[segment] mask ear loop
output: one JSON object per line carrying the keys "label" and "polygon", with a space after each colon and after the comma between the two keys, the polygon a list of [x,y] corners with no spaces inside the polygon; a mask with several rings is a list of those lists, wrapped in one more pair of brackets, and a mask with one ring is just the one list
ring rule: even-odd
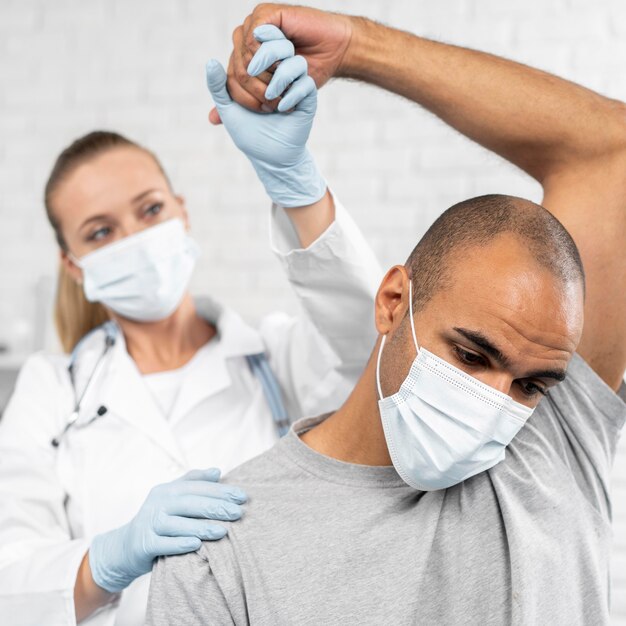
{"label": "mask ear loop", "polygon": [[[384,398],[380,382],[380,366],[383,349],[387,335],[383,335],[377,358],[376,373],[377,388],[380,401]],[[417,342],[414,324],[413,315],[412,292],[412,281],[410,278],[409,289],[409,311],[412,334],[413,339],[416,350],[419,354],[419,346]]]}
{"label": "mask ear loop", "polygon": [[68,250],[66,253],[68,258],[78,267],[80,268],[80,260],[76,257]]}
{"label": "mask ear loop", "polygon": [[378,392],[379,396],[379,400],[383,400],[383,396],[380,381],[380,366],[382,353],[386,338],[386,334],[382,336],[381,344],[379,350],[377,359],[376,372],[376,379]]}
{"label": "mask ear loop", "polygon": [[412,290],[412,279],[410,279],[410,283],[409,292],[410,295],[409,310],[411,327],[413,340],[417,353],[419,353],[419,346],[416,337],[414,322],[413,315]]}

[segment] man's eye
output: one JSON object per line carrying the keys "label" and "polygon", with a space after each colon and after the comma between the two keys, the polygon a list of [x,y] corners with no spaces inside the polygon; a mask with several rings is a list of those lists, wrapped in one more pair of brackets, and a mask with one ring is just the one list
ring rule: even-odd
{"label": "man's eye", "polygon": [[163,203],[154,203],[147,208],[145,212],[145,215],[150,216],[154,216],[160,213],[163,208]]}
{"label": "man's eye", "polygon": [[545,396],[548,391],[535,383],[528,381],[519,381],[519,386],[525,396],[530,398],[540,394]]}
{"label": "man's eye", "polygon": [[458,346],[455,346],[455,351],[460,361],[465,364],[474,366],[478,365],[482,366],[486,365],[485,359],[480,355],[463,349]]}
{"label": "man's eye", "polygon": [[88,241],[100,241],[107,237],[110,234],[111,230],[109,227],[103,227],[96,230],[90,234],[87,238]]}

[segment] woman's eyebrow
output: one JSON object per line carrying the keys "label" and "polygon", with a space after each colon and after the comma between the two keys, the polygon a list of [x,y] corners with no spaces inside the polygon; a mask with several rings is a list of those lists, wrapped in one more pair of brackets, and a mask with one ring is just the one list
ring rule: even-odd
{"label": "woman's eyebrow", "polygon": [[159,188],[152,188],[142,192],[136,196],[132,198],[131,202],[135,203],[139,201],[145,197],[146,196],[156,191],[161,191],[161,189]]}
{"label": "woman's eyebrow", "polygon": [[85,226],[93,222],[105,220],[109,218],[110,217],[104,214],[97,214],[99,215],[95,215],[88,218],[80,225],[79,229],[83,229]]}

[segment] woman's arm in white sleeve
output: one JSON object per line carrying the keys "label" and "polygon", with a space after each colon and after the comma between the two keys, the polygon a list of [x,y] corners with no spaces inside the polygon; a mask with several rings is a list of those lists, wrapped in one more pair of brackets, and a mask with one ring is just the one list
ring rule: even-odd
{"label": "woman's arm in white sleeve", "polygon": [[[27,362],[20,373],[15,391],[0,423],[0,624],[72,624],[76,622],[74,596],[77,574],[88,548],[88,542],[81,538],[73,538],[65,508],[66,494],[60,480],[57,465],[57,451],[49,444],[62,425],[62,385],[55,367],[47,357],[36,355]],[[89,623],[105,624],[110,621],[101,614],[98,620]]]}
{"label": "woman's arm in white sleeve", "polygon": [[302,229],[297,227],[293,215],[298,209],[285,210],[274,205],[272,209],[271,243],[303,308],[302,314],[295,319],[280,315],[268,316],[260,326],[267,346],[272,367],[285,391],[292,418],[336,409],[345,399],[361,373],[375,343],[374,300],[382,274],[378,261],[353,220],[338,200],[333,198],[334,218],[320,235],[306,247],[301,247]]}

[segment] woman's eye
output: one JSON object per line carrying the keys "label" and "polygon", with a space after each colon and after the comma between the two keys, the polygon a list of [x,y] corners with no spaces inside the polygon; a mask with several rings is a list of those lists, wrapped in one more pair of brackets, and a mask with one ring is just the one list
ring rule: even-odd
{"label": "woman's eye", "polygon": [[145,215],[150,216],[154,216],[159,214],[163,208],[163,203],[154,203],[147,208],[145,212]]}
{"label": "woman's eye", "polygon": [[91,233],[88,237],[88,241],[100,241],[107,237],[110,234],[111,230],[109,227],[103,227],[98,229]]}
{"label": "woman's eye", "polygon": [[455,350],[460,361],[468,365],[486,365],[485,359],[481,355],[468,351],[456,346]]}
{"label": "woman's eye", "polygon": [[537,394],[546,395],[546,390],[540,386],[532,382],[526,381],[520,381],[519,385],[524,395],[530,398],[536,396]]}

